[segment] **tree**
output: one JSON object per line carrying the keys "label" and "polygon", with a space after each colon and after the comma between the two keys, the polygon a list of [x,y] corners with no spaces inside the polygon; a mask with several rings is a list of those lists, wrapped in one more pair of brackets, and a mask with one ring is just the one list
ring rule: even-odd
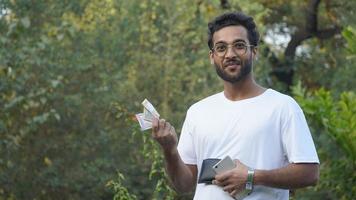
{"label": "tree", "polygon": [[[141,102],[146,97],[156,106],[162,117],[170,120],[179,132],[187,109],[191,104],[206,96],[221,90],[221,85],[208,59],[209,50],[206,43],[206,24],[215,16],[228,10],[239,10],[255,16],[264,41],[259,48],[261,53],[254,69],[258,80],[268,87],[282,88],[270,73],[278,63],[284,63],[284,49],[266,42],[268,32],[276,33],[284,29],[291,35],[300,27],[304,27],[305,21],[301,16],[301,9],[307,5],[305,0],[301,6],[299,1],[217,1],[131,0],[106,0],[54,1],[2,0],[0,6],[0,199],[105,199],[116,198],[120,194],[139,199],[182,199],[191,197],[179,196],[172,191],[164,173],[162,155],[159,148],[147,132],[141,133],[133,116],[142,109]],[[303,47],[301,53],[296,52],[293,62],[294,79],[303,81],[308,90],[320,87],[333,88],[332,94],[337,98],[343,90],[349,90],[353,86],[355,69],[353,57],[345,60],[346,44],[343,38],[334,37],[327,40],[317,40],[314,34],[310,39],[303,41],[299,47]],[[343,28],[348,23],[353,23],[350,12],[343,11],[355,7],[355,3],[348,1],[335,5],[330,1],[323,1],[318,4],[318,28],[329,28],[321,25],[332,22]],[[317,191],[324,191],[328,184],[323,184]],[[353,38],[352,34],[345,32],[345,38]],[[318,131],[325,127],[315,126]],[[331,160],[335,157],[324,157]]]}
{"label": "tree", "polygon": [[[334,52],[341,44],[343,39],[340,36],[342,28],[352,21],[348,20],[355,17],[353,14],[346,11],[356,5],[352,2],[347,1],[338,3],[331,1],[309,0],[307,1],[294,1],[296,2],[277,1],[273,2],[269,1],[261,1],[265,7],[270,9],[270,13],[264,22],[276,34],[286,35],[290,37],[288,43],[281,53],[268,51],[266,56],[269,56],[273,69],[271,73],[277,80],[285,84],[287,89],[293,84],[295,78],[301,78],[303,82],[307,83],[307,87],[323,86],[329,87],[320,80],[324,77],[318,77],[312,81],[306,79],[311,76],[305,75],[302,71],[314,68],[313,61],[309,63],[303,62],[306,60],[313,60],[311,53],[325,47],[328,52]],[[342,62],[343,58],[336,58],[339,66]],[[301,53],[296,53],[299,47]],[[326,46],[327,42],[331,45]],[[327,63],[331,61],[326,60]],[[308,50],[310,47],[312,50]]]}

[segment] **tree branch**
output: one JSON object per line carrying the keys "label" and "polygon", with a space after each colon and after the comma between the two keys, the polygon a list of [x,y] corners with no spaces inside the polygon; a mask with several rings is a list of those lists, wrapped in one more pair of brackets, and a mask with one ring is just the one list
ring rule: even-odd
{"label": "tree branch", "polygon": [[320,3],[320,0],[310,0],[309,4],[306,11],[306,26],[305,26],[307,31],[311,33],[316,32],[317,32],[318,22],[317,16],[318,12],[318,7]]}
{"label": "tree branch", "polygon": [[322,40],[330,38],[337,34],[341,33],[342,27],[336,26],[332,28],[325,29],[319,30],[318,25],[318,8],[320,4],[321,0],[310,0],[306,9],[305,27],[300,27],[293,35],[292,33],[291,39],[287,46],[284,53],[285,57],[283,64],[277,66],[273,69],[272,74],[276,76],[278,80],[286,84],[289,89],[293,81],[294,70],[293,65],[296,51],[297,47],[302,44],[302,42],[313,37],[316,37]]}
{"label": "tree branch", "polygon": [[317,31],[318,32],[314,35],[318,38],[321,39],[327,39],[332,37],[337,34],[341,33],[342,29],[342,27],[336,26],[333,28],[325,29]]}
{"label": "tree branch", "polygon": [[290,41],[288,44],[286,49],[284,53],[286,59],[289,60],[293,60],[295,56],[296,49],[303,41],[312,37],[312,34],[304,29],[301,30],[297,32],[293,35],[292,36]]}
{"label": "tree branch", "polygon": [[292,35],[291,40],[288,44],[284,54],[286,59],[289,60],[293,60],[295,56],[295,52],[297,47],[305,40],[311,38],[312,36],[317,34],[318,26],[318,21],[317,17],[318,11],[318,7],[320,3],[320,0],[310,0],[308,6],[306,10],[306,19],[305,28],[302,28],[294,34]]}

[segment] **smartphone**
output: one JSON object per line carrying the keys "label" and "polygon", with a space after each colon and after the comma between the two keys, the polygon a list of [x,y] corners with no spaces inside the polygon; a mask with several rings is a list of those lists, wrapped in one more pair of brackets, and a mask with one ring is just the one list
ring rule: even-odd
{"label": "smartphone", "polygon": [[236,165],[232,159],[231,160],[230,156],[226,156],[225,158],[221,160],[213,166],[213,170],[218,174],[224,172],[228,170],[230,170],[236,167]]}

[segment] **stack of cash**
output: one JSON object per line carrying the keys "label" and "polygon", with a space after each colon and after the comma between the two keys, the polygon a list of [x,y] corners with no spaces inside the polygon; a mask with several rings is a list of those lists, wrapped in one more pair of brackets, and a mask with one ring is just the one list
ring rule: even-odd
{"label": "stack of cash", "polygon": [[143,113],[139,113],[135,115],[140,125],[142,131],[152,128],[152,122],[154,118],[159,119],[159,114],[151,103],[146,99],[142,102],[143,108],[144,106]]}

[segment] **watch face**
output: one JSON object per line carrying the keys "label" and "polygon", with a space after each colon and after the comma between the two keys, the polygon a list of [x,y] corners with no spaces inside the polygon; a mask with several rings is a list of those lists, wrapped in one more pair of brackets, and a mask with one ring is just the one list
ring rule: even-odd
{"label": "watch face", "polygon": [[246,190],[252,190],[252,183],[251,182],[247,182],[246,185]]}

